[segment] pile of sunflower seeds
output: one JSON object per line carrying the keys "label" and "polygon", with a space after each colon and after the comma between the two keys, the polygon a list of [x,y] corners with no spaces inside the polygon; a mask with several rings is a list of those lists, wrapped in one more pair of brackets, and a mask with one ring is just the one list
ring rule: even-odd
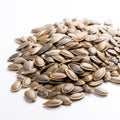
{"label": "pile of sunflower seeds", "polygon": [[32,30],[33,35],[28,37],[22,37],[16,39],[16,43],[20,46],[15,50],[18,52],[9,57],[8,62],[13,62],[8,67],[9,70],[16,71],[17,75],[17,80],[13,84],[10,89],[14,92],[18,91],[22,88],[27,88],[24,94],[25,98],[28,102],[35,102],[38,95],[42,98],[48,99],[48,101],[44,103],[44,106],[51,107],[62,105],[60,104],[67,105],[71,105],[73,101],[79,100],[84,98],[87,93],[91,93],[103,96],[105,96],[109,93],[104,89],[97,87],[107,81],[114,83],[120,83],[120,29],[114,27],[110,21],[106,21],[102,24],[96,21],[87,19],[77,20],[79,19],[64,19],[63,21],[58,23],[52,24],[48,24],[42,27],[36,28]]}

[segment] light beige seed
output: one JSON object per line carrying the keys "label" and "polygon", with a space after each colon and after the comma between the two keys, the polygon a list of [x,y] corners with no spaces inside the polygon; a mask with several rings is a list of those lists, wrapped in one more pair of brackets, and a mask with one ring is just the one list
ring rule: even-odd
{"label": "light beige seed", "polygon": [[62,86],[62,91],[63,93],[67,93],[71,92],[74,88],[74,85],[71,83],[64,83],[63,88]]}
{"label": "light beige seed", "polygon": [[113,83],[118,83],[119,85],[120,81],[120,77],[112,77],[108,80]]}
{"label": "light beige seed", "polygon": [[97,54],[100,59],[107,64],[108,64],[108,61],[103,53],[99,51],[97,51]]}
{"label": "light beige seed", "polygon": [[41,47],[41,48],[38,53],[38,55],[39,55],[49,50],[53,45],[52,43],[49,43],[45,45]]}
{"label": "light beige seed", "polygon": [[105,67],[103,67],[99,69],[94,73],[93,78],[93,80],[99,80],[103,78],[106,72],[106,71]]}
{"label": "light beige seed", "polygon": [[111,74],[112,77],[119,77],[119,72],[115,70],[116,71],[112,71]]}
{"label": "light beige seed", "polygon": [[60,55],[51,56],[54,57],[52,58],[59,62],[64,63],[65,62],[65,58]]}
{"label": "light beige seed", "polygon": [[35,81],[30,84],[30,88],[34,90],[37,89],[37,88],[39,84],[39,83]]}
{"label": "light beige seed", "polygon": [[108,43],[108,42],[104,40],[105,41],[103,41],[98,44],[97,45],[97,49],[100,51],[102,51],[107,47]]}
{"label": "light beige seed", "polygon": [[76,81],[78,80],[78,76],[71,70],[69,69],[65,69],[65,71],[67,75],[71,80]]}
{"label": "light beige seed", "polygon": [[86,95],[82,92],[80,93],[75,93],[69,96],[70,99],[74,101],[75,100],[79,100],[84,98],[85,96]]}
{"label": "light beige seed", "polygon": [[93,87],[101,85],[103,82],[102,78],[101,80],[95,81],[90,81],[88,84]]}
{"label": "light beige seed", "polygon": [[95,47],[91,46],[93,47],[89,47],[88,50],[90,54],[91,55],[95,55],[97,51]]}
{"label": "light beige seed", "polygon": [[95,56],[90,56],[91,60],[93,60],[95,63],[100,64],[103,62],[98,58]]}
{"label": "light beige seed", "polygon": [[45,61],[40,57],[39,56],[35,56],[34,63],[35,65],[39,67],[43,67],[45,65]]}
{"label": "light beige seed", "polygon": [[83,79],[78,79],[78,81],[77,81],[73,84],[80,86],[85,84],[85,81],[81,80]]}
{"label": "light beige seed", "polygon": [[93,77],[93,75],[91,74],[87,74],[89,75],[84,76],[82,79],[86,82],[92,81]]}
{"label": "light beige seed", "polygon": [[83,86],[83,90],[88,93],[93,93],[93,89],[87,84],[84,84]]}
{"label": "light beige seed", "polygon": [[30,90],[25,91],[24,96],[26,101],[31,102],[35,102],[37,97],[36,92],[34,90],[30,89]]}
{"label": "light beige seed", "polygon": [[42,54],[41,57],[48,63],[54,63],[55,62],[53,58],[50,56],[48,56],[44,54]]}
{"label": "light beige seed", "polygon": [[33,67],[33,61],[25,61],[23,67],[25,71],[28,71],[32,69]]}
{"label": "light beige seed", "polygon": [[72,103],[73,102],[69,99],[70,98],[64,95],[59,95],[55,97],[57,98],[56,99],[62,100],[63,103],[61,104],[67,105],[71,105]]}
{"label": "light beige seed", "polygon": [[59,106],[64,102],[62,100],[56,99],[51,99],[53,100],[49,100],[43,104],[44,106],[49,107],[55,107]]}
{"label": "light beige seed", "polygon": [[59,55],[60,51],[59,49],[55,50],[51,50],[46,52],[45,54],[50,56]]}
{"label": "light beige seed", "polygon": [[16,58],[15,58],[13,62],[16,64],[23,64],[26,60],[22,57],[18,57]]}
{"label": "light beige seed", "polygon": [[30,41],[27,41],[23,43],[16,49],[18,51],[26,47],[30,44]]}
{"label": "light beige seed", "polygon": [[86,50],[82,48],[78,48],[80,49],[75,49],[70,51],[75,55],[80,56],[78,55],[86,56],[90,53]]}
{"label": "light beige seed", "polygon": [[69,51],[65,50],[61,50],[60,53],[61,54],[64,56],[65,56],[69,58],[73,58],[75,56]]}
{"label": "light beige seed", "polygon": [[21,81],[17,81],[13,83],[11,87],[11,91],[14,92],[15,92],[19,91],[22,87]]}
{"label": "light beige seed", "polygon": [[96,93],[98,95],[103,96],[107,96],[108,95],[108,91],[102,88],[98,88],[98,87],[94,89],[94,93]]}
{"label": "light beige seed", "polygon": [[97,36],[95,35],[88,35],[85,40],[91,42],[92,41],[96,41],[97,40]]}
{"label": "light beige seed", "polygon": [[31,54],[35,54],[40,50],[42,46],[37,46],[35,47],[31,49],[30,48],[30,52]]}
{"label": "light beige seed", "polygon": [[60,46],[64,45],[71,41],[71,38],[67,37],[63,37],[62,39],[58,41],[56,45],[57,47]]}
{"label": "light beige seed", "polygon": [[68,77],[63,73],[52,73],[50,76],[51,79],[60,79]]}
{"label": "light beige seed", "polygon": [[42,34],[44,35],[40,35],[37,40],[41,42],[42,41],[46,40],[49,36],[50,35]]}
{"label": "light beige seed", "polygon": [[80,63],[80,67],[83,69],[90,71],[96,71],[96,68],[90,64],[88,63]]}
{"label": "light beige seed", "polygon": [[53,34],[51,38],[51,43],[55,43],[62,39],[62,38],[66,36],[65,34],[57,33],[55,34]]}
{"label": "light beige seed", "polygon": [[83,87],[79,86],[74,86],[74,88],[70,93],[70,94],[82,92],[83,91]]}
{"label": "light beige seed", "polygon": [[78,41],[82,41],[87,37],[88,33],[86,31],[82,32],[79,31],[79,32],[74,33],[77,39],[75,40]]}
{"label": "light beige seed", "polygon": [[12,63],[14,64],[10,64],[8,67],[9,70],[13,71],[17,71],[22,68],[22,65],[20,64],[16,64]]}
{"label": "light beige seed", "polygon": [[26,88],[30,86],[31,82],[31,79],[27,77],[25,78],[24,78],[22,82],[22,86]]}

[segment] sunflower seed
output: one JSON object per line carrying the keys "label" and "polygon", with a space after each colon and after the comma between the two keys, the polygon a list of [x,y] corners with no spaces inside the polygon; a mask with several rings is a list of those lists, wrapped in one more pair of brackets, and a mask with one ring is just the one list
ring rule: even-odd
{"label": "sunflower seed", "polygon": [[8,66],[8,69],[13,71],[17,71],[22,68],[22,65],[20,64],[13,64],[15,63],[11,64]]}
{"label": "sunflower seed", "polygon": [[99,80],[104,77],[104,76],[106,72],[106,71],[105,67],[103,67],[99,69],[94,73],[93,78],[93,80]]}
{"label": "sunflower seed", "polygon": [[51,107],[55,107],[59,106],[64,102],[62,100],[56,99],[51,99],[53,100],[49,100],[43,104],[44,106]]}
{"label": "sunflower seed", "polygon": [[54,80],[55,79],[59,79],[66,78],[66,75],[63,73],[52,73],[50,76],[50,78]]}
{"label": "sunflower seed", "polygon": [[74,85],[71,83],[65,83],[62,88],[62,92],[64,93],[68,93],[72,91],[74,89]]}
{"label": "sunflower seed", "polygon": [[107,90],[106,90],[102,88],[98,88],[98,87],[94,89],[94,93],[96,93],[98,95],[103,96],[107,96],[108,94]]}
{"label": "sunflower seed", "polygon": [[70,98],[64,95],[59,95],[55,98],[60,100],[64,103],[61,104],[67,105],[71,105],[72,103],[73,102],[69,99]]}
{"label": "sunflower seed", "polygon": [[74,81],[77,81],[78,80],[78,76],[71,70],[69,69],[65,69],[65,71],[68,77]]}
{"label": "sunflower seed", "polygon": [[21,81],[17,81],[13,83],[11,87],[11,91],[16,92],[20,90],[22,86]]}
{"label": "sunflower seed", "polygon": [[96,68],[90,64],[88,63],[80,63],[80,67],[83,69],[90,71],[96,71]]}
{"label": "sunflower seed", "polygon": [[36,92],[34,90],[30,89],[30,90],[25,91],[24,95],[26,100],[29,102],[35,102],[37,97]]}
{"label": "sunflower seed", "polygon": [[112,77],[108,80],[111,82],[120,84],[118,83],[120,83],[120,77]]}
{"label": "sunflower seed", "polygon": [[79,100],[84,98],[85,96],[86,95],[82,92],[80,93],[75,93],[69,96],[70,99],[74,101],[75,100]]}

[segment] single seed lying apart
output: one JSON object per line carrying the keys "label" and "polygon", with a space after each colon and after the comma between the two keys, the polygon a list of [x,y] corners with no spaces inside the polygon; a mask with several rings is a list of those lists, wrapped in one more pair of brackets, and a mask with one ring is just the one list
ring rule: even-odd
{"label": "single seed lying apart", "polygon": [[105,82],[110,82],[120,84],[120,28],[114,28],[110,21],[106,21],[102,24],[93,20],[85,19],[80,20],[76,19],[69,19],[65,18],[62,22],[51,24],[44,25],[44,26],[32,29],[33,35],[26,37],[20,37],[15,40],[19,46],[16,50],[17,52],[9,57],[7,61],[12,63],[8,66],[8,70],[16,71],[17,75],[17,80],[13,83],[11,87],[11,91],[16,92],[23,88],[27,89],[24,93],[25,100],[29,102],[35,102],[37,97],[38,96],[45,99],[49,100],[42,105],[49,107],[56,107],[62,105],[71,105],[73,101],[82,99],[88,94],[96,94],[102,96],[107,96],[108,92],[104,89],[97,87]]}

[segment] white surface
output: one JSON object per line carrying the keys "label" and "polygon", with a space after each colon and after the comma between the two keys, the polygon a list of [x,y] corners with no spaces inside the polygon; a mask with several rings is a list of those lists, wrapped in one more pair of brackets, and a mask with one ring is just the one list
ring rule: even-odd
{"label": "white surface", "polygon": [[88,18],[101,21],[105,20],[110,19],[115,23],[120,26],[120,17],[119,13],[120,9],[120,5],[119,0],[62,0],[0,0],[0,120],[21,120],[25,119],[30,120],[43,120],[41,119],[48,120],[87,120],[120,120],[119,114],[120,108],[120,85],[116,85],[108,83],[103,85],[103,88],[106,88],[109,92],[108,97],[100,98],[102,97],[97,97],[93,95],[89,95],[84,99],[80,101],[74,102],[71,106],[65,107],[67,106],[63,106],[53,109],[47,109],[42,106],[44,100],[39,98],[36,103],[30,104],[26,103],[23,98],[23,94],[24,90],[14,94],[10,92],[10,88],[11,84],[15,81],[16,77],[15,73],[7,71],[7,67],[8,63],[6,61],[9,56],[14,53],[17,46],[14,41],[14,38],[19,37],[25,35],[29,35],[32,28],[41,26],[48,23],[52,23],[61,21],[64,17],[77,18]]}

